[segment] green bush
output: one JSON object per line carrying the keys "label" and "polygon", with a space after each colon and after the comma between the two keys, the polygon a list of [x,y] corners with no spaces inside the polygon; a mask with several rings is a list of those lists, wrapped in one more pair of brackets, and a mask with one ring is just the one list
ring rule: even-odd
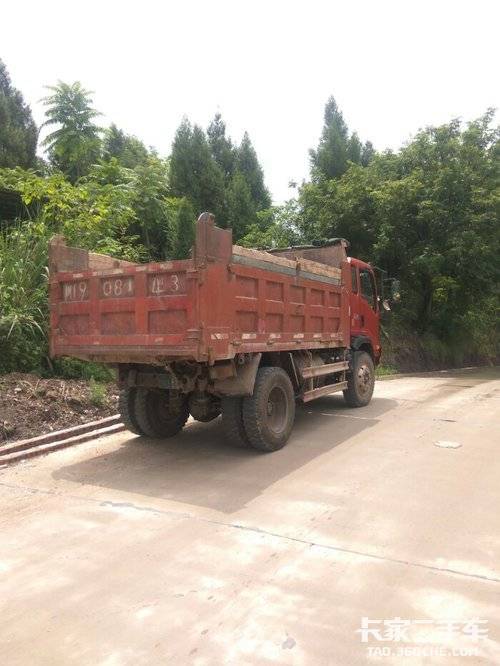
{"label": "green bush", "polygon": [[52,361],[52,369],[48,374],[67,379],[81,379],[92,380],[102,383],[108,383],[114,381],[116,377],[115,371],[111,368],[103,364],[93,362],[89,362],[73,358],[57,358]]}
{"label": "green bush", "polygon": [[105,385],[95,381],[92,377],[89,383],[90,396],[90,400],[91,404],[97,407],[103,407],[106,402],[106,387]]}

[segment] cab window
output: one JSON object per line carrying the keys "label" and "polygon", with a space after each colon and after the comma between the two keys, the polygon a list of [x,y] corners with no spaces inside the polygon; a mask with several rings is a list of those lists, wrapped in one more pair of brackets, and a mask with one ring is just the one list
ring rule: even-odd
{"label": "cab window", "polygon": [[360,269],[359,273],[360,275],[361,294],[363,298],[365,298],[373,309],[377,310],[376,292],[374,280],[372,272],[367,269]]}
{"label": "cab window", "polygon": [[352,292],[354,293],[358,293],[358,288],[357,271],[355,266],[351,266],[351,272]]}

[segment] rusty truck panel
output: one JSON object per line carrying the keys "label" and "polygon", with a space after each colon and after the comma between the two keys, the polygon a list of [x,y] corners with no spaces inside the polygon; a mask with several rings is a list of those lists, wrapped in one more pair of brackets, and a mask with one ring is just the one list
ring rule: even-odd
{"label": "rusty truck panel", "polygon": [[50,346],[52,356],[69,356],[111,363],[143,363],[162,364],[175,359],[209,362],[232,358],[238,353],[345,347],[349,346],[349,299],[350,269],[342,246],[335,248],[335,266],[310,260],[306,251],[295,257],[290,251],[281,255],[241,248],[232,244],[231,231],[216,228],[212,217],[198,221],[193,257],[187,260],[135,264],[65,246],[62,237],[54,237],[50,247],[50,290],[51,330]]}

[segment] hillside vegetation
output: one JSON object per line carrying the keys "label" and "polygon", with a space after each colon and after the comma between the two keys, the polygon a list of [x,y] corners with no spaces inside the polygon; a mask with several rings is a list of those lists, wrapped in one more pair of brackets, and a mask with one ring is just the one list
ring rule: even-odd
{"label": "hillside vegetation", "polygon": [[229,137],[221,114],[217,114],[206,130],[183,119],[175,135],[170,156],[162,156],[113,124],[106,129],[99,125],[99,112],[93,108],[92,95],[78,83],[51,85],[44,101],[46,111],[45,158],[37,157],[37,131],[28,107],[0,61],[0,372],[20,371],[71,376],[103,376],[101,368],[72,361],[50,362],[47,349],[47,247],[51,234],[64,234],[70,244],[135,261],[188,257],[197,215],[205,209],[215,213],[218,225],[232,229],[235,241],[251,247],[284,246],[341,236],[350,240],[352,254],[370,262],[401,282],[401,303],[383,325],[392,363],[399,363],[396,351],[407,345],[425,357],[427,365],[452,365],[470,361],[492,361],[498,355],[499,257],[500,246],[499,191],[500,134],[492,110],[470,123],[454,119],[445,125],[421,130],[398,151],[377,152],[369,140],[363,143],[347,125],[333,98],[326,103],[323,130],[319,144],[310,154],[311,180],[296,186],[296,197],[280,206],[273,206],[260,163],[247,133],[238,144]]}

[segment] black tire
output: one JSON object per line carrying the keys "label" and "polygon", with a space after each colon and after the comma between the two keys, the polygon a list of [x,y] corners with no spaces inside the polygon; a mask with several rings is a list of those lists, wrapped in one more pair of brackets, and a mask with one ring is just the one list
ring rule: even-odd
{"label": "black tire", "polygon": [[373,395],[375,380],[375,372],[373,360],[369,353],[362,351],[354,352],[352,372],[348,375],[348,387],[343,393],[345,401],[349,407],[356,408],[366,406],[370,401]]}
{"label": "black tire", "polygon": [[295,400],[292,384],[288,375],[283,369],[276,367],[263,367],[258,370],[252,396],[243,398],[243,420],[247,436],[251,444],[255,449],[266,452],[271,452],[281,449],[286,443],[293,427],[295,416]]}
{"label": "black tire", "polygon": [[234,446],[241,448],[250,448],[250,442],[248,438],[244,427],[242,410],[243,406],[243,398],[239,397],[223,397],[221,401],[222,425],[227,440]]}
{"label": "black tire", "polygon": [[167,438],[175,435],[182,430],[189,416],[188,404],[185,396],[171,396],[169,390],[157,389],[138,388],[136,393],[135,406],[135,415],[139,427],[146,436],[157,438]]}
{"label": "black tire", "polygon": [[132,387],[125,387],[120,390],[119,393],[118,409],[123,423],[128,430],[135,434],[140,435],[144,434],[140,428],[135,415],[135,410],[136,388]]}

